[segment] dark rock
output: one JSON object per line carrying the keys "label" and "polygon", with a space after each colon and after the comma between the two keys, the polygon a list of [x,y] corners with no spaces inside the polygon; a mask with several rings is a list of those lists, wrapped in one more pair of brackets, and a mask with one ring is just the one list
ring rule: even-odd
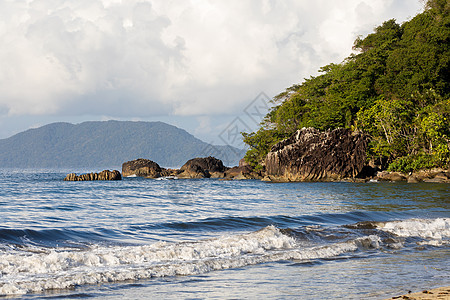
{"label": "dark rock", "polygon": [[119,171],[118,170],[108,171],[110,170],[105,170],[98,173],[90,173],[78,175],[74,174],[76,173],[71,173],[67,175],[64,179],[64,181],[84,181],[105,180],[122,180],[121,175]]}
{"label": "dark rock", "polygon": [[67,175],[64,179],[64,181],[77,181],[77,177],[76,173],[71,173]]}
{"label": "dark rock", "polygon": [[253,171],[252,167],[247,164],[247,165],[240,166],[231,168],[226,171],[225,172],[225,178],[230,179],[238,180],[249,179],[262,179],[262,178],[261,174],[259,174]]}
{"label": "dark rock", "polygon": [[174,177],[179,176],[177,175],[181,173],[182,172],[178,169],[162,169],[162,171],[160,173],[161,177]]}
{"label": "dark rock", "polygon": [[122,173],[124,177],[133,176],[145,177],[150,178],[157,178],[161,176],[162,169],[156,162],[146,159],[139,158],[135,160],[126,162],[122,164]]}
{"label": "dark rock", "polygon": [[363,133],[352,132],[348,129],[336,129],[331,131],[321,132],[313,128],[302,128],[289,138],[274,145],[268,154],[265,161],[266,172],[267,178],[271,178],[277,181],[328,181],[341,180],[344,178],[354,178],[360,174],[366,161],[367,138]]}
{"label": "dark rock", "polygon": [[360,173],[357,176],[357,178],[361,178],[363,179],[370,178],[376,176],[377,172],[378,169],[373,167],[369,165],[365,165],[362,169]]}
{"label": "dark rock", "polygon": [[190,160],[183,165],[180,170],[182,172],[177,176],[180,178],[205,178],[216,177],[217,173],[225,173],[226,169],[221,160],[210,156],[205,158],[195,158]]}

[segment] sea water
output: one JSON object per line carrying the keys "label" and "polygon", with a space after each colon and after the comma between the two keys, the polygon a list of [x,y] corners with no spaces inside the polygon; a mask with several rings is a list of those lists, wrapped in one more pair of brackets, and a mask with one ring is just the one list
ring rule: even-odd
{"label": "sea water", "polygon": [[380,299],[408,292],[450,284],[450,188],[448,184],[426,183],[417,184],[395,183],[268,183],[254,180],[240,181],[222,181],[215,179],[152,180],[137,177],[114,181],[66,182],[62,180],[69,170],[5,170],[0,170],[0,297],[27,299],[93,298],[112,299],[198,299],[207,298],[288,299]]}

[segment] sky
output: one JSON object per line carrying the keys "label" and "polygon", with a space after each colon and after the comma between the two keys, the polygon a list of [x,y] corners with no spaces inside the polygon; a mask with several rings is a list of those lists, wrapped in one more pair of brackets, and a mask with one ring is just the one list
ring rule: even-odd
{"label": "sky", "polygon": [[229,128],[255,130],[267,106],[263,103],[290,86],[317,74],[319,68],[330,63],[339,63],[352,53],[352,45],[356,37],[370,34],[375,27],[392,18],[401,23],[410,19],[423,10],[423,3],[419,0],[229,0],[225,1],[197,0],[0,0],[0,138],[5,138],[22,131],[54,122],[79,123],[85,121],[102,120],[163,121],[184,129],[205,141],[220,144],[232,144]]}

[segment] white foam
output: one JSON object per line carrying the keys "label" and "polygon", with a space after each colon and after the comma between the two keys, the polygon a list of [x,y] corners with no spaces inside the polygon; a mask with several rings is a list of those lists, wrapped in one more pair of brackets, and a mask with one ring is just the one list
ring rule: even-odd
{"label": "white foam", "polygon": [[438,218],[436,219],[412,219],[400,221],[396,221],[383,223],[377,223],[378,229],[394,234],[401,237],[418,237],[428,239],[443,240],[441,239],[450,237],[450,218]]}
{"label": "white foam", "polygon": [[165,177],[159,177],[155,179],[157,180],[176,180],[179,178],[175,176],[163,176]]}
{"label": "white foam", "polygon": [[22,294],[32,292],[38,292],[49,289],[62,289],[80,285],[168,276],[201,274],[209,271],[243,267],[244,266],[282,260],[308,260],[333,257],[348,252],[355,251],[362,247],[377,247],[380,241],[378,236],[371,236],[325,246],[302,248],[293,238],[283,234],[272,225],[256,232],[187,243],[171,243],[159,242],[151,245],[137,246],[122,246],[106,247],[98,246],[82,251],[66,250],[62,251],[52,250],[37,252],[21,252],[5,254],[0,254],[0,294]]}

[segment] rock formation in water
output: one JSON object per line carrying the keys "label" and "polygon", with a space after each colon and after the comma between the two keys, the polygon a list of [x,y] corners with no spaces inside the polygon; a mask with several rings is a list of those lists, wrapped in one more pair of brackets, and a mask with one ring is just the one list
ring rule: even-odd
{"label": "rock formation in water", "polygon": [[139,158],[135,160],[129,161],[122,164],[122,175],[125,177],[131,176],[135,176],[151,178],[156,178],[160,177],[163,170],[156,162],[146,159]]}
{"label": "rock formation in water", "polygon": [[355,178],[362,170],[366,162],[367,137],[362,133],[352,132],[348,129],[337,129],[330,131],[322,132],[313,128],[302,128],[289,138],[274,145],[268,154],[265,161],[266,170],[269,180],[278,181],[329,181],[340,180],[346,178]]}
{"label": "rock formation in water", "polygon": [[64,180],[65,181],[84,181],[105,180],[122,180],[121,175],[119,171],[118,170],[108,171],[110,170],[105,170],[98,173],[90,173],[78,175],[74,174],[76,173],[71,173],[66,176]]}
{"label": "rock formation in water", "polygon": [[240,166],[233,167],[225,171],[225,178],[228,179],[238,180],[251,179],[261,179],[263,178],[262,174],[259,173],[254,171],[254,170],[250,165],[246,164],[240,163]]}
{"label": "rock formation in water", "polygon": [[181,173],[177,176],[180,178],[219,178],[224,177],[224,172],[228,169],[224,166],[222,161],[216,158],[210,156],[205,158],[195,158],[188,161],[180,168]]}

